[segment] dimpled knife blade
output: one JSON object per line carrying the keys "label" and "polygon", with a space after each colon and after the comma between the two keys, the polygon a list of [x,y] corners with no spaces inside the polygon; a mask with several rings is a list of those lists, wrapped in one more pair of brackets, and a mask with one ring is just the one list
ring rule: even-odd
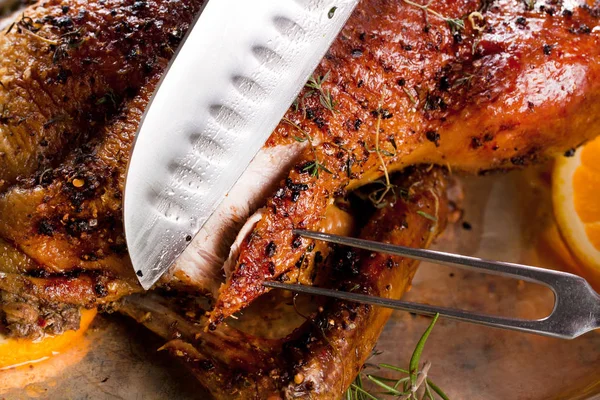
{"label": "dimpled knife blade", "polygon": [[210,0],[189,33],[157,90],[139,128],[127,172],[124,201],[124,222],[129,253],[136,273],[143,287],[148,290],[180,255],[222,201],[275,128],[351,14],[359,0]]}

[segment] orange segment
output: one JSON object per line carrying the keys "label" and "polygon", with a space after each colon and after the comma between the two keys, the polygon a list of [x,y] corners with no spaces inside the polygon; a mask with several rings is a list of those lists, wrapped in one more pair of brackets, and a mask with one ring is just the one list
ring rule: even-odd
{"label": "orange segment", "polygon": [[552,191],[554,211],[561,234],[572,253],[586,271],[600,276],[600,138],[597,138],[575,152],[573,157],[561,157],[556,161],[553,176]]}
{"label": "orange segment", "polygon": [[96,309],[88,310],[81,310],[81,317],[80,328],[76,331],[67,331],[60,335],[52,336],[47,336],[40,340],[35,341],[24,339],[2,339],[0,336],[0,370],[12,367],[15,367],[41,361],[66,349],[72,345],[76,340],[82,337],[96,315]]}
{"label": "orange segment", "polygon": [[586,227],[586,232],[589,239],[592,244],[596,249],[600,250],[600,223],[596,223],[594,224],[587,224]]}
{"label": "orange segment", "polygon": [[576,170],[573,177],[574,202],[576,211],[582,222],[587,223],[600,221],[600,171],[595,171],[581,164]]}
{"label": "orange segment", "polygon": [[581,151],[581,164],[591,169],[600,174],[600,163],[598,158],[600,155],[600,140],[596,139],[591,142],[587,143]]}

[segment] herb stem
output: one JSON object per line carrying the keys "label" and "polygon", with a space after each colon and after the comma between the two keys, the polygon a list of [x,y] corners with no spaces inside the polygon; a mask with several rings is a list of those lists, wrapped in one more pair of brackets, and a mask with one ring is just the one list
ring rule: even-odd
{"label": "herb stem", "polygon": [[410,5],[418,8],[424,11],[426,15],[430,13],[439,19],[447,23],[452,31],[461,30],[465,28],[464,21],[461,19],[455,19],[447,17],[436,11],[428,7],[432,1],[429,1],[426,5],[420,4],[410,0],[402,0],[406,3]]}
{"label": "herb stem", "polygon": [[319,178],[319,171],[323,171],[327,173],[332,174],[332,173],[319,159],[318,154],[313,142],[311,135],[294,122],[284,117],[282,121],[294,127],[302,133],[304,137],[298,137],[294,136],[294,139],[299,142],[308,141],[311,151],[314,157],[314,161],[307,165],[303,168],[303,172],[309,172],[313,177]]}

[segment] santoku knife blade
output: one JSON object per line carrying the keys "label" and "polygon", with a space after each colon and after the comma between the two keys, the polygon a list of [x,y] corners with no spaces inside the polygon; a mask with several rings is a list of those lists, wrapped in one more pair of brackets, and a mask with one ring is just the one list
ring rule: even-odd
{"label": "santoku knife blade", "polygon": [[212,214],[261,148],[313,71],[350,15],[359,0],[211,0],[193,26],[162,81],[140,125],[127,173],[124,201],[124,222],[129,253],[140,283],[148,290],[172,264]]}

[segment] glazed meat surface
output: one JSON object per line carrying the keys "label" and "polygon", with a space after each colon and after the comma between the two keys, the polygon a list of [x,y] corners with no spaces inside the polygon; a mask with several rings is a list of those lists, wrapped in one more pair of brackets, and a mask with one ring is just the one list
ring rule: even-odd
{"label": "glazed meat surface", "polygon": [[[218,296],[210,327],[244,307],[265,291],[260,283],[267,278],[310,282],[316,253],[312,242],[292,236],[292,228],[351,230],[335,202],[357,188],[379,179],[381,189],[371,196],[376,201],[387,192],[398,194],[386,176],[413,164],[436,164],[455,170],[478,172],[519,167],[541,158],[566,151],[599,133],[598,5],[583,1],[558,4],[462,0],[431,4],[428,9],[406,0],[363,0],[294,106],[269,140],[252,171],[261,171],[260,191],[249,195],[238,187],[233,201],[195,242],[162,284]],[[132,273],[122,232],[121,200],[125,167],[133,138],[141,116],[169,58],[201,6],[201,1],[69,1],[47,1],[30,7],[0,35],[0,245],[0,289],[13,293],[25,292],[45,301],[89,306],[109,302],[140,289]],[[265,206],[246,224],[230,254],[231,242],[251,213],[261,206]],[[229,279],[217,295],[225,260]]]}
{"label": "glazed meat surface", "polygon": [[[331,300],[322,302],[317,310],[307,316],[297,309],[295,299],[286,312],[302,317],[303,324],[291,333],[281,338],[265,338],[223,323],[213,331],[205,332],[206,317],[194,318],[198,309],[184,307],[176,314],[177,307],[154,295],[144,296],[135,295],[125,299],[120,309],[169,341],[164,347],[183,360],[215,398],[220,399],[312,399],[339,399],[353,380],[371,354],[379,336],[392,311],[388,309]],[[429,171],[424,169],[410,171],[394,178],[394,184],[407,189],[407,195],[397,199],[391,192],[385,197],[391,206],[380,208],[371,214],[357,234],[361,238],[414,247],[427,247],[444,227],[448,212],[445,174],[437,168]],[[316,280],[323,286],[383,297],[398,298],[407,290],[418,262],[398,257],[364,252],[340,247],[335,250],[316,273]],[[273,311],[261,307],[242,316],[241,329],[251,321],[259,325],[264,325]],[[417,211],[425,212],[436,219],[423,218]],[[310,299],[311,303],[319,302],[323,299]]]}
{"label": "glazed meat surface", "polygon": [[[222,398],[306,397],[336,398],[346,389],[372,348],[390,312],[331,301],[306,324],[282,340],[263,339],[234,329],[222,320],[245,307],[265,292],[261,282],[275,279],[349,289],[382,296],[401,297],[417,265],[404,259],[352,252],[293,236],[294,228],[322,230],[412,246],[427,246],[446,221],[445,178],[437,167],[475,173],[519,167],[571,149],[600,133],[600,8],[591,1],[462,0],[431,2],[429,9],[407,0],[363,0],[307,85],[240,182],[160,284],[161,288],[216,297],[212,313],[191,325],[168,309],[160,309],[168,317],[141,321],[169,340],[174,320],[184,326],[167,348],[184,357],[201,382]],[[121,214],[125,168],[139,120],[171,56],[201,7],[201,1],[49,0],[30,6],[0,36],[0,273],[1,315],[13,335],[31,337],[42,334],[34,325],[35,315],[61,315],[54,327],[76,328],[77,307],[102,305],[141,290],[131,268],[123,234]],[[364,208],[349,207],[349,199],[359,187],[377,210],[368,217]],[[149,307],[141,295],[124,300],[123,311],[133,315]]]}
{"label": "glazed meat surface", "polygon": [[[600,9],[597,2],[524,2],[509,0],[485,1],[461,0],[432,2],[428,12],[408,0],[363,0],[322,62],[308,86],[269,140],[269,144],[290,143],[310,134],[316,147],[305,151],[281,188],[268,201],[261,219],[243,243],[236,267],[221,293],[211,321],[215,323],[244,307],[265,290],[261,284],[265,279],[279,279],[292,269],[311,243],[292,235],[293,228],[323,230],[327,222],[326,215],[339,197],[390,172],[415,164],[437,164],[453,170],[481,173],[492,170],[521,167],[551,155],[563,153],[600,133]],[[315,161],[322,165],[316,176]]]}
{"label": "glazed meat surface", "polygon": [[0,289],[15,294],[28,293],[49,304],[57,302],[87,306],[113,301],[139,288],[128,259],[121,218],[121,201],[125,169],[132,141],[142,114],[158,80],[181,38],[201,6],[201,1],[138,2],[128,1],[47,1],[27,8],[0,36],[0,280]]}

